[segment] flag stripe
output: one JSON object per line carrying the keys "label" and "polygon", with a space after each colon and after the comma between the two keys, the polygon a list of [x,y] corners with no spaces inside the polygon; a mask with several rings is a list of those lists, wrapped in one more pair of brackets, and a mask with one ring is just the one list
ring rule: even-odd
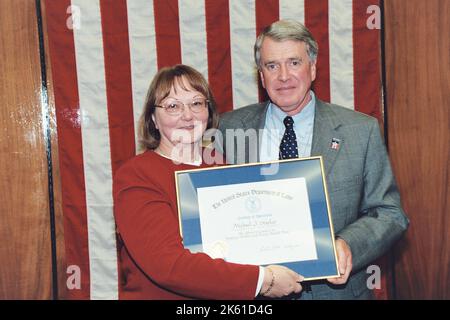
{"label": "flag stripe", "polygon": [[[134,131],[133,100],[131,83],[130,49],[129,44],[126,0],[101,0],[100,5],[102,21],[103,43],[104,48],[105,70],[106,92],[107,98],[111,153],[111,164],[113,177],[118,169],[125,161],[134,156],[136,149]],[[117,263],[117,274],[120,267]]]}
{"label": "flag stripe", "polygon": [[328,0],[305,0],[305,24],[314,36],[319,45],[319,52],[317,64],[317,72],[316,79],[313,85],[314,90],[318,97],[325,101],[330,101],[330,74],[329,51],[329,39],[328,32],[329,28],[328,15]]}
{"label": "flag stripe", "polygon": [[207,55],[205,17],[205,4],[203,0],[192,0],[188,1],[179,1],[180,36],[182,63],[193,67],[203,74],[203,75],[208,80],[208,65],[206,57]]}
{"label": "flag stripe", "polygon": [[381,81],[380,42],[380,31],[376,29],[369,30],[366,24],[370,14],[367,14],[367,8],[371,5],[379,5],[379,1],[367,0],[361,0],[357,1],[353,1],[353,20],[354,28],[353,32],[354,58],[354,75],[355,97],[355,105],[357,110],[381,119]]}
{"label": "flag stripe", "polygon": [[263,29],[267,26],[276,21],[279,20],[279,0],[259,0],[255,2],[256,24],[256,30],[255,37],[260,34]]}
{"label": "flag stripe", "polygon": [[290,19],[298,21],[304,24],[305,18],[305,7],[304,0],[279,0],[280,4],[280,19]]}
{"label": "flag stripe", "polygon": [[47,30],[49,38],[49,50],[52,60],[52,74],[56,112],[58,139],[58,146],[64,220],[65,257],[67,266],[74,266],[79,267],[81,278],[81,289],[73,288],[67,291],[68,297],[75,299],[90,299],[90,280],[87,226],[86,199],[84,181],[84,176],[80,116],[74,41],[72,27],[70,20],[71,14],[69,9],[71,5],[70,0],[55,1],[47,0],[46,4]]}
{"label": "flag stripe", "polygon": [[154,19],[156,35],[156,43],[157,53],[158,69],[167,66],[171,66],[182,62],[181,56],[180,33],[179,31],[178,0],[154,0]]}
{"label": "flag stripe", "polygon": [[126,0],[101,0],[100,4],[101,8],[102,25],[105,67],[106,90],[109,120],[112,171],[113,176],[117,170],[124,162],[135,154],[134,124],[131,79],[130,56],[127,15],[126,4]]}
{"label": "flag stripe", "polygon": [[[256,24],[256,31],[255,38],[260,34],[265,27],[280,19],[279,18],[279,0],[259,0],[255,2]],[[266,90],[262,86],[260,81],[258,81],[258,91],[259,101],[261,102],[265,101],[269,99]],[[260,79],[259,76],[258,74],[258,79]]]}
{"label": "flag stripe", "polygon": [[220,113],[234,109],[233,108],[231,56],[230,43],[229,6],[228,0],[217,0],[213,1],[206,1],[205,6],[207,45],[208,77],[210,86],[216,99],[218,110]]}
{"label": "flag stripe", "polygon": [[329,0],[329,28],[330,50],[330,94],[331,102],[337,104],[354,109],[354,95],[353,91],[354,87],[353,62],[352,12],[352,0]]}
{"label": "flag stripe", "polygon": [[[100,8],[99,1],[89,0],[72,0],[72,4],[80,8],[82,14],[83,26],[74,30],[75,49],[80,107],[83,150],[83,160],[85,172],[85,177],[90,271],[90,281],[91,299],[118,299],[118,287],[117,260],[116,248],[115,227],[113,215],[112,188],[112,180],[108,116],[103,49]],[[94,64],[98,68],[91,68]]]}
{"label": "flag stripe", "polygon": [[[154,24],[154,17],[153,2],[146,0],[134,0],[132,1],[127,1],[127,8],[129,39],[130,56],[131,66],[131,78],[133,105],[134,128],[137,129],[139,118],[143,110],[145,100],[148,88],[151,80],[156,73],[158,68],[156,50],[156,37]],[[138,136],[138,131],[135,129],[135,137],[136,153],[139,149]]]}
{"label": "flag stripe", "polygon": [[255,0],[230,0],[230,29],[232,69],[233,97],[233,101],[234,109],[239,108],[258,101],[258,89],[256,73],[256,69],[253,60],[253,47],[256,33],[255,14]]}

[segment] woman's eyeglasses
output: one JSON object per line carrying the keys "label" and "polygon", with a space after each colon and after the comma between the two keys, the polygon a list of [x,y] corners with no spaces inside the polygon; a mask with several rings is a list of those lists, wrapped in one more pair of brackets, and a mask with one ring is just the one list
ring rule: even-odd
{"label": "woman's eyeglasses", "polygon": [[170,100],[165,102],[161,105],[155,105],[155,107],[163,108],[168,114],[175,115],[179,115],[183,113],[185,108],[183,107],[188,106],[190,110],[194,113],[199,113],[204,111],[206,106],[209,102],[209,100],[202,98],[197,98],[192,101],[188,103],[184,103],[178,100]]}

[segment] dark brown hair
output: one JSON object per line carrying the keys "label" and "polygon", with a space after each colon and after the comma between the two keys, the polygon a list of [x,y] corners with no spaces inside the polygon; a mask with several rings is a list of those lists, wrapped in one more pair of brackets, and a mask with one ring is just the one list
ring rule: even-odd
{"label": "dark brown hair", "polygon": [[160,132],[156,127],[152,117],[155,111],[155,106],[158,105],[169,95],[172,88],[176,84],[185,90],[188,90],[183,80],[187,82],[191,87],[205,96],[209,100],[208,107],[208,121],[206,129],[217,128],[218,124],[218,114],[216,110],[216,103],[208,84],[202,74],[190,66],[180,64],[171,67],[167,67],[160,69],[151,82],[146,99],[143,113],[140,118],[139,125],[140,144],[143,149],[154,149],[158,147],[161,139]]}

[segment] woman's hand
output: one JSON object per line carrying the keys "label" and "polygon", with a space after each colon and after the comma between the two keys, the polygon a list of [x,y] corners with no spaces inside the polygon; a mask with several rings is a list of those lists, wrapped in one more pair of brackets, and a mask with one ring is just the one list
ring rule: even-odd
{"label": "woman's hand", "polygon": [[260,293],[263,296],[273,298],[278,298],[286,296],[292,293],[300,293],[302,289],[300,282],[305,279],[300,275],[288,268],[283,266],[277,265],[271,265],[264,268],[264,281]]}

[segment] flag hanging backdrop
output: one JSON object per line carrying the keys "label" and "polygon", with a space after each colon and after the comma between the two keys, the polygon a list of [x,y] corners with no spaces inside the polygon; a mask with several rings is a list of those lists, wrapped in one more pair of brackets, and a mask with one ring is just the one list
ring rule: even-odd
{"label": "flag hanging backdrop", "polygon": [[112,178],[118,167],[137,152],[136,128],[150,81],[160,67],[182,63],[191,65],[200,71],[209,82],[222,113],[266,98],[259,84],[253,60],[253,45],[257,35],[265,26],[279,19],[294,19],[306,24],[319,43],[318,73],[314,87],[317,97],[381,118],[380,30],[369,30],[365,24],[370,14],[366,10],[370,5],[379,5],[379,1],[371,0],[96,0],[46,0],[45,5],[56,109],[65,234],[66,261],[68,266],[79,266],[81,273],[81,288],[69,290],[69,298],[82,299],[117,299],[119,290],[118,267],[112,197]]}

